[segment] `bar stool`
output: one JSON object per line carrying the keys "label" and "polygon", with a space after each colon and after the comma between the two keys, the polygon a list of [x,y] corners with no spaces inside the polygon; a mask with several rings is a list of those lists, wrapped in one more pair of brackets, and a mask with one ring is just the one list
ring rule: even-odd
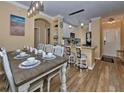
{"label": "bar stool", "polygon": [[81,47],[76,47],[76,64],[75,64],[80,70],[81,73],[82,69],[87,68],[88,68],[87,61],[87,56],[86,55],[81,53]]}
{"label": "bar stool", "polygon": [[70,67],[70,64],[75,64],[75,56],[73,52],[71,50],[71,46],[66,46],[65,48],[65,52],[66,54],[64,55],[69,56],[69,60],[68,63]]}

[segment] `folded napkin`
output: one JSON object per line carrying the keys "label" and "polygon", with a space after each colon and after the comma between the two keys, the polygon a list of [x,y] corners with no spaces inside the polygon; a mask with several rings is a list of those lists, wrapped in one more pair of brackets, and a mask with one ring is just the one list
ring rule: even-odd
{"label": "folded napkin", "polygon": [[33,52],[33,48],[31,47],[29,48],[30,52]]}
{"label": "folded napkin", "polygon": [[28,51],[30,48],[29,46],[26,47]]}
{"label": "folded napkin", "polygon": [[38,51],[35,47],[34,49],[34,52],[37,56],[38,52]]}

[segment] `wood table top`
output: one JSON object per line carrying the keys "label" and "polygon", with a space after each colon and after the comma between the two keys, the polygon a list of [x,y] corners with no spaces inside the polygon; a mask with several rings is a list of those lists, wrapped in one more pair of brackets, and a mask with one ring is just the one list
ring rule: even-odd
{"label": "wood table top", "polygon": [[52,60],[46,61],[47,60],[42,60],[40,57],[41,64],[33,68],[29,69],[22,69],[18,67],[20,63],[24,61],[25,60],[20,60],[14,59],[14,56],[16,56],[12,53],[8,53],[8,57],[10,64],[10,65],[14,79],[15,85],[18,86],[19,86],[39,76],[40,76],[40,75],[45,73],[60,65],[65,63],[65,61],[66,63],[68,59],[66,57],[62,57],[56,56],[56,58]]}

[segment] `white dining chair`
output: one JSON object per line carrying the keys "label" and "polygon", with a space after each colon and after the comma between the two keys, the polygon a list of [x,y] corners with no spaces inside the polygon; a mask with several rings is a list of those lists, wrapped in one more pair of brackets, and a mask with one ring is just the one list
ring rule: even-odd
{"label": "white dining chair", "polygon": [[0,49],[3,51],[1,52],[0,53],[1,58],[2,56],[3,61],[3,65],[6,76],[10,86],[10,90],[8,91],[16,92],[16,90],[13,77],[10,67],[8,59],[6,52],[4,48]]}
{"label": "white dining chair", "polygon": [[44,50],[45,46],[45,44],[41,43],[39,43],[37,49],[40,50]]}
{"label": "white dining chair", "polygon": [[35,55],[39,54],[38,53],[38,51],[35,47],[33,50]]}
{"label": "white dining chair", "polygon": [[30,52],[32,53],[34,49],[34,48],[30,46],[29,49]]}
{"label": "white dining chair", "polygon": [[76,47],[76,61],[75,65],[80,69],[80,73],[84,67],[85,69],[88,68],[87,60],[87,56],[86,55],[82,53],[81,47]]}
{"label": "white dining chair", "polygon": [[58,55],[56,56],[61,56],[62,57],[64,53],[64,47],[58,45],[53,47],[54,51],[53,54]]}
{"label": "white dining chair", "polygon": [[[0,51],[0,56],[2,57],[3,61],[3,65],[6,76],[10,86],[10,91],[15,92],[17,91],[15,86],[13,77],[12,73],[9,62],[5,48],[1,48],[2,51]],[[33,82],[30,86],[28,91],[32,92],[40,88],[41,93],[43,90],[43,81],[41,78],[40,80]]]}
{"label": "white dining chair", "polygon": [[[64,47],[58,46],[54,46],[54,50],[53,54],[57,55],[58,56],[63,57],[64,51]],[[59,71],[55,71],[55,72],[49,75],[48,74],[47,83],[47,92],[51,91],[50,90],[50,83],[52,78],[54,78],[58,73],[59,75]]]}
{"label": "white dining chair", "polygon": [[53,45],[49,44],[46,44],[45,47],[45,52],[49,53],[53,53],[54,49],[53,50]]}

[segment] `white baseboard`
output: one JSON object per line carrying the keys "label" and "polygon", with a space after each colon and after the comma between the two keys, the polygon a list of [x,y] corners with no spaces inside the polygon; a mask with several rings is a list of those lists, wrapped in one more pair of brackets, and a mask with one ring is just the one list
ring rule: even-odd
{"label": "white baseboard", "polygon": [[95,57],[95,59],[101,60],[102,58],[102,56],[98,57]]}

